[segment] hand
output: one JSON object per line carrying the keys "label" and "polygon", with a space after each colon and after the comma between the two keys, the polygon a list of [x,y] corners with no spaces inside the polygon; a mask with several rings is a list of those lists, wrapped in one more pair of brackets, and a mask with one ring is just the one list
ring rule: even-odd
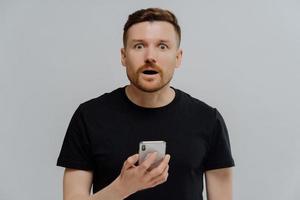
{"label": "hand", "polygon": [[118,181],[120,188],[126,196],[128,196],[140,190],[154,187],[165,182],[168,178],[168,174],[170,155],[167,154],[158,166],[150,170],[151,165],[154,163],[157,153],[153,153],[149,154],[147,158],[144,162],[137,166],[134,164],[138,161],[139,155],[137,154],[131,156],[125,161],[120,174],[116,181]]}

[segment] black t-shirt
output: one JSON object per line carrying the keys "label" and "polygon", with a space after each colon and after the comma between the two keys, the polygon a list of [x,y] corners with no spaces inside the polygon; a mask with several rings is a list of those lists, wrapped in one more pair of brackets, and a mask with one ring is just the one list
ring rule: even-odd
{"label": "black t-shirt", "polygon": [[124,86],[111,92],[81,104],[75,112],[68,127],[57,163],[58,166],[69,168],[93,171],[93,192],[95,193],[110,184],[120,174],[124,161],[131,155],[138,153],[139,142],[160,140],[167,141],[166,153],[171,155],[168,180],[164,183],[153,188],[142,190],[128,197],[127,200],[160,200],[164,199],[181,200],[202,200],[203,184],[203,173],[208,170],[235,166],[231,153],[229,139],[224,120],[217,110],[181,91],[174,88],[176,94],[174,100],[166,106],[155,108],[146,108],[136,105],[127,98]]}

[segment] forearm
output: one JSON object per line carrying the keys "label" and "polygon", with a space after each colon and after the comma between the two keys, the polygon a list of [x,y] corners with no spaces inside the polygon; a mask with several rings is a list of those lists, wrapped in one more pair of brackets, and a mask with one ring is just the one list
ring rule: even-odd
{"label": "forearm", "polygon": [[111,183],[111,184],[94,194],[89,197],[88,200],[122,200],[129,196],[131,194],[126,193],[121,185],[120,186],[119,178],[118,178]]}
{"label": "forearm", "polygon": [[85,194],[81,192],[70,194],[64,194],[64,200],[122,200],[129,196],[130,194],[126,192],[122,186],[120,185],[119,178],[117,178],[110,184],[104,188],[94,194],[90,195],[86,193],[87,194]]}
{"label": "forearm", "polygon": [[90,192],[92,185],[93,181],[93,175],[92,171],[77,170],[69,169],[65,169],[64,180],[63,184],[64,186],[64,200],[122,200],[126,198],[136,192],[144,189],[151,188],[163,183],[167,180],[168,174],[170,155],[167,154],[161,163],[156,167],[150,171],[149,170],[156,158],[156,154],[152,153],[139,167],[134,164],[138,161],[138,153],[130,157],[124,162],[120,175],[110,184],[101,190],[90,196]]}

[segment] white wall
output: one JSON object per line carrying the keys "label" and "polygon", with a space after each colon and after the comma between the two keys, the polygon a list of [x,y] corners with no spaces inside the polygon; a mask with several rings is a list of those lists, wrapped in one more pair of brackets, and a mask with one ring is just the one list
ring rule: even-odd
{"label": "white wall", "polygon": [[55,166],[65,132],[71,116],[79,103],[126,84],[127,80],[124,69],[120,64],[119,53],[123,25],[128,15],[137,9],[155,6],[173,10],[178,18],[183,30],[182,47],[185,53],[182,67],[178,69],[174,78],[173,85],[218,108],[226,120],[231,137],[232,149],[236,163],[234,171],[234,195],[237,200],[269,199],[276,200],[299,200],[300,164],[299,126],[300,98],[299,90],[300,80],[300,11],[300,3],[296,0],[261,0],[243,1],[239,0],[215,1],[141,1],[81,1],[77,0],[61,1],[56,0],[48,1],[29,0],[25,1],[0,0],[0,122],[0,155],[1,159],[0,172],[0,200],[22,199],[27,200],[38,199],[49,200],[62,198],[62,177],[63,169]]}

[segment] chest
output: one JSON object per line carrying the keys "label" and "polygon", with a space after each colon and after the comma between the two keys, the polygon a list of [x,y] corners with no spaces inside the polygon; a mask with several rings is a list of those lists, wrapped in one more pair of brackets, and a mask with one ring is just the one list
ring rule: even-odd
{"label": "chest", "polygon": [[93,126],[91,136],[93,157],[96,167],[103,172],[109,173],[113,171],[117,174],[119,173],[125,160],[130,156],[137,153],[140,141],[148,141],[162,140],[166,141],[166,153],[171,155],[170,166],[170,172],[182,173],[191,172],[195,172],[201,169],[203,161],[207,152],[208,143],[207,138],[208,134],[205,128],[205,124],[197,123],[181,119],[172,119],[165,120],[161,119],[157,120],[153,119],[139,119],[127,117],[125,118],[119,118],[118,120],[106,121]]}

